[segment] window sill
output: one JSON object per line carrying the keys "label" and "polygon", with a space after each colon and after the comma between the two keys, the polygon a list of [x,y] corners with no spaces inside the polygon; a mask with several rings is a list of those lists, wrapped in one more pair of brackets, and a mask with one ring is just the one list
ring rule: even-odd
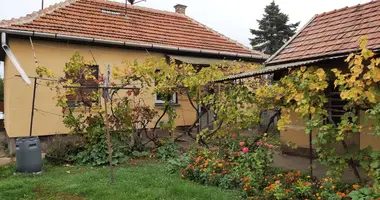
{"label": "window sill", "polygon": [[[155,103],[155,107],[164,107],[165,105],[165,103]],[[176,103],[170,103],[171,106],[176,107],[180,107],[180,104]]]}

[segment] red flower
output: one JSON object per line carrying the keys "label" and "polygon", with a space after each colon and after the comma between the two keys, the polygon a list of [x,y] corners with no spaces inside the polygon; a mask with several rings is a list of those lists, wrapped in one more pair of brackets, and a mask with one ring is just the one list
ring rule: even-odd
{"label": "red flower", "polygon": [[262,144],[261,140],[260,142],[259,140],[256,144],[259,146],[263,145]]}
{"label": "red flower", "polygon": [[245,147],[241,150],[245,153],[248,153],[249,149],[246,147]]}
{"label": "red flower", "polygon": [[245,144],[245,142],[240,142],[239,144],[240,146],[244,146]]}
{"label": "red flower", "polygon": [[238,152],[234,152],[234,154],[236,157],[239,153]]}
{"label": "red flower", "polygon": [[267,147],[270,149],[274,148],[273,147],[273,145],[268,145]]}
{"label": "red flower", "polygon": [[238,136],[236,135],[238,134],[234,133],[232,134],[232,138],[234,138]]}

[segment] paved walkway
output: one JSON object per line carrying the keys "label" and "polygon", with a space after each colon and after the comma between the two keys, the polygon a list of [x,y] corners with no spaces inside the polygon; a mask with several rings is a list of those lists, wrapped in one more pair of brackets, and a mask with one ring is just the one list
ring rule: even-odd
{"label": "paved walkway", "polygon": [[[293,156],[285,155],[279,153],[274,155],[274,162],[272,165],[273,167],[280,168],[287,170],[292,170],[296,171],[309,172],[310,160],[307,158],[297,156]],[[320,179],[325,177],[327,169],[316,160],[313,160],[314,167],[313,170],[313,175],[319,178]],[[354,182],[356,179],[353,172],[350,168],[346,168],[343,175],[343,180],[349,182]],[[361,177],[365,177],[365,173],[363,171],[359,170]]]}
{"label": "paved walkway", "polygon": [[2,166],[12,163],[10,162],[14,162],[15,161],[11,158],[6,157],[2,157],[1,159],[0,157],[0,166]]}

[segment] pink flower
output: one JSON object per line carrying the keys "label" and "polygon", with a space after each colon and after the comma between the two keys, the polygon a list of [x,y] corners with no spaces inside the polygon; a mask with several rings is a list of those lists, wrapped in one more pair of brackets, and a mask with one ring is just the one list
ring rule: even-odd
{"label": "pink flower", "polygon": [[237,135],[238,134],[234,133],[232,134],[232,138],[235,138]]}
{"label": "pink flower", "polygon": [[240,142],[239,144],[240,146],[244,146],[245,144],[245,142]]}
{"label": "pink flower", "polygon": [[234,155],[237,156],[238,156],[239,153],[238,152],[234,152]]}
{"label": "pink flower", "polygon": [[268,145],[267,147],[270,149],[274,148],[273,147],[273,145]]}
{"label": "pink flower", "polygon": [[260,141],[256,143],[259,147],[260,146],[262,145],[262,142]]}
{"label": "pink flower", "polygon": [[278,180],[274,182],[276,183],[274,184],[280,184],[280,181]]}
{"label": "pink flower", "polygon": [[249,149],[246,147],[245,147],[241,150],[245,153],[248,153]]}

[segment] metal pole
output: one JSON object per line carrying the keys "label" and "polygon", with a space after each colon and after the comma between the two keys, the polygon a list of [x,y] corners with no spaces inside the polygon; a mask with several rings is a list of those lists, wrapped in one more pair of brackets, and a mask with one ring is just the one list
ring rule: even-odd
{"label": "metal pole", "polygon": [[34,86],[33,90],[32,105],[31,115],[30,126],[30,132],[29,136],[32,136],[33,126],[34,117],[35,103],[36,89],[37,83],[37,79],[35,76],[34,81]]}
{"label": "metal pole", "polygon": [[[312,130],[310,130],[309,133],[309,157],[310,167],[309,165],[310,169],[310,177],[313,181],[313,149],[312,140],[313,142],[312,134]],[[309,119],[311,119],[311,115],[310,114]]]}
{"label": "metal pole", "polygon": [[105,111],[105,125],[107,137],[108,152],[110,173],[110,180],[111,184],[114,183],[114,173],[112,163],[112,153],[111,138],[109,126],[108,113],[108,109],[107,107],[109,95],[109,88],[108,90],[110,75],[110,66],[108,63],[107,69],[105,83],[104,82],[105,86],[104,93],[105,93],[104,97]]}
{"label": "metal pole", "polygon": [[44,9],[44,0],[42,0],[42,9]]}

